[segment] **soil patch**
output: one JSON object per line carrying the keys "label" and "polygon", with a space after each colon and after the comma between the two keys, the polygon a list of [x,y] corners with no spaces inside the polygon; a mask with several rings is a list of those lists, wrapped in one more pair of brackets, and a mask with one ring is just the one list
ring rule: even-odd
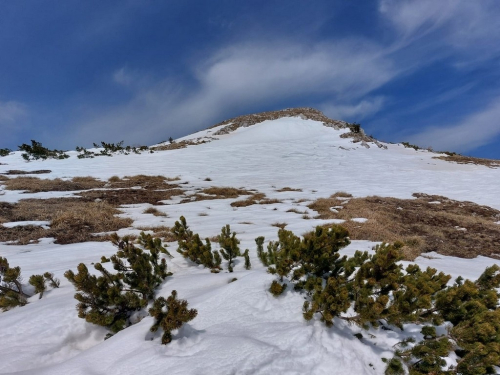
{"label": "soil patch", "polygon": [[116,217],[121,212],[105,202],[88,202],[75,198],[52,198],[54,199],[36,200],[38,199],[22,200],[18,204],[0,203],[0,222],[43,220],[52,222],[49,229],[44,229],[38,226],[19,226],[11,228],[0,227],[0,242],[11,241],[15,244],[37,243],[41,237],[52,237],[56,239],[56,243],[62,244],[91,241],[103,241],[109,238],[105,236],[96,236],[92,233],[110,232],[129,227],[132,223],[132,219]]}
{"label": "soil patch", "polygon": [[[308,206],[319,213],[318,219],[341,219],[346,220],[342,225],[349,230],[351,239],[392,242],[399,241],[405,243],[404,253],[407,260],[411,260],[425,252],[435,251],[441,254],[466,258],[472,258],[479,255],[495,257],[500,251],[500,225],[496,224],[500,219],[500,211],[470,202],[452,200],[445,197],[422,194],[414,194],[415,199],[407,199],[385,198],[376,196],[363,198],[348,198],[335,195],[317,200]],[[358,218],[365,218],[366,222],[354,221]]]}
{"label": "soil patch", "polygon": [[450,162],[454,162],[460,164],[468,164],[481,165],[486,166],[490,168],[500,168],[500,160],[487,159],[470,157],[456,154],[452,154],[450,155],[437,156],[433,158]]}

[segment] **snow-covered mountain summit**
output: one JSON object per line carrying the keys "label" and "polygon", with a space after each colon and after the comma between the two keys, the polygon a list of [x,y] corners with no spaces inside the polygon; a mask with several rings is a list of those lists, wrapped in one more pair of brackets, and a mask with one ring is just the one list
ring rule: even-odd
{"label": "snow-covered mountain summit", "polygon": [[[283,227],[300,235],[322,224],[343,223],[357,230],[377,220],[379,213],[370,211],[376,203],[392,209],[398,220],[417,220],[423,209],[430,213],[428,227],[446,222],[450,237],[465,242],[468,234],[479,233],[490,238],[493,247],[498,239],[495,224],[500,206],[500,169],[474,164],[459,164],[436,158],[441,154],[376,141],[346,122],[329,119],[316,109],[301,108],[237,117],[175,141],[178,147],[160,144],[154,153],[147,153],[78,159],[76,151],[68,152],[68,159],[25,162],[18,151],[0,159],[0,238],[9,239],[0,243],[0,256],[7,258],[12,266],[20,266],[26,282],[30,275],[50,271],[61,280],[61,288],[47,291],[42,299],[32,296],[28,304],[0,314],[0,374],[162,374],[166,372],[174,374],[383,374],[385,366],[381,359],[393,357],[395,344],[405,338],[420,335],[418,325],[408,325],[403,332],[374,329],[367,331],[340,320],[328,330],[317,319],[306,323],[301,312],[304,296],[290,288],[282,297],[275,298],[267,291],[273,278],[260,262],[256,252],[255,237],[263,236],[268,240],[276,240],[278,227]],[[120,236],[146,231],[162,238],[174,256],[166,261],[173,274],[157,291],[158,296],[168,296],[174,289],[198,311],[198,317],[174,334],[173,343],[162,347],[157,336],[148,332],[154,318],[140,315],[134,324],[105,341],[107,330],[78,318],[75,309],[74,288],[62,275],[82,262],[91,269],[93,264],[115,253],[116,249],[110,242],[95,242],[95,233],[117,231]],[[222,272],[216,274],[185,259],[174,250],[178,247],[167,231],[183,214],[191,228],[203,238],[214,238],[227,223],[238,234],[241,249],[249,249],[252,270],[244,269],[242,259],[236,262],[234,273]],[[463,259],[431,253],[415,259],[416,264],[438,268],[456,277],[477,278],[487,265],[500,262],[494,256]],[[341,252],[350,256],[357,250],[370,251],[377,241],[355,240]],[[113,210],[118,210],[121,221],[113,222]],[[23,245],[8,244],[27,237]],[[13,174],[8,171],[24,171],[27,176]],[[75,235],[86,233],[82,243]],[[376,200],[362,200],[377,195]]]}

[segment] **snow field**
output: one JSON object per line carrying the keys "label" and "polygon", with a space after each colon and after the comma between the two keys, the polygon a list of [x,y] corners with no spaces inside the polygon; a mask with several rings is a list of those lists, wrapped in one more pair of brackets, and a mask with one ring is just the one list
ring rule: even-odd
{"label": "snow field", "polygon": [[[204,238],[219,234],[222,226],[229,223],[241,241],[240,249],[250,248],[252,270],[244,271],[242,258],[236,259],[235,272],[214,274],[185,260],[176,251],[176,243],[170,243],[168,249],[175,258],[166,260],[173,273],[157,292],[166,298],[174,288],[182,299],[188,299],[189,307],[198,309],[198,316],[175,334],[173,342],[165,346],[160,345],[160,335],[148,332],[154,319],[146,317],[104,342],[106,330],[79,319],[75,307],[74,288],[62,275],[82,262],[92,270],[92,264],[117,252],[111,243],[54,244],[51,239],[45,239],[38,244],[19,246],[0,245],[0,256],[6,256],[12,266],[20,266],[26,281],[30,275],[51,271],[61,280],[61,288],[47,291],[41,301],[34,295],[28,305],[0,314],[0,374],[165,374],[364,374],[383,374],[385,365],[380,359],[392,357],[394,344],[409,335],[418,335],[419,326],[407,326],[404,333],[379,330],[365,331],[336,319],[333,329],[328,329],[317,320],[306,322],[302,316],[303,297],[290,288],[278,299],[266,291],[274,277],[268,274],[256,256],[254,238],[265,235],[267,241],[276,239],[278,229],[273,223],[287,223],[286,229],[300,235],[329,220],[303,219],[301,214],[285,211],[293,209],[316,216],[306,205],[313,200],[343,191],[359,196],[378,195],[409,199],[414,192],[442,195],[454,199],[471,201],[500,209],[498,185],[500,170],[471,165],[459,165],[432,158],[432,153],[391,145],[385,151],[374,146],[367,149],[338,136],[343,133],[314,121],[295,118],[284,118],[238,129],[211,142],[182,149],[148,154],[78,159],[73,151],[70,159],[24,162],[18,153],[2,158],[1,173],[11,169],[51,169],[52,173],[36,176],[42,178],[69,178],[88,175],[103,179],[141,174],[180,177],[184,189],[193,194],[199,189],[215,186],[255,189],[270,198],[281,199],[281,203],[233,208],[229,203],[247,198],[208,200],[180,204],[180,196],[154,207],[169,216],[164,218],[142,213],[150,204],[124,205],[121,216],[134,219],[133,228],[122,229],[118,235],[138,233],[138,227],[171,226],[183,214],[190,228]],[[454,277],[477,278],[487,266],[500,262],[489,258],[461,259],[429,253],[415,261],[423,267],[434,267]],[[5,190],[0,201],[15,202],[20,199],[71,196],[72,192],[56,192],[29,194]],[[370,250],[375,243],[364,241],[354,241],[341,253],[351,255],[357,250]],[[285,186],[303,191],[276,192]],[[211,136],[207,130],[191,137]],[[363,335],[361,341],[352,335],[359,332]]]}

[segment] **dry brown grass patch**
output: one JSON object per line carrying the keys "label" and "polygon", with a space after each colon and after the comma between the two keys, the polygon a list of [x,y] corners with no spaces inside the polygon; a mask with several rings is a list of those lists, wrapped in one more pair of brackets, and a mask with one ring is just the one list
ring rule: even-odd
{"label": "dry brown grass patch", "polygon": [[142,212],[146,214],[151,214],[158,217],[167,217],[167,214],[164,213],[153,207],[149,207]]}
{"label": "dry brown grass patch", "polygon": [[18,175],[37,174],[45,174],[53,172],[50,170],[35,170],[31,171],[15,170],[9,170],[3,174],[8,175]]}
{"label": "dry brown grass patch", "polygon": [[186,198],[181,201],[181,203],[185,203],[197,201],[219,199],[230,199],[239,197],[241,195],[250,195],[253,193],[248,190],[229,187],[211,187],[203,189],[199,192]]}
{"label": "dry brown grass patch", "polygon": [[93,238],[92,233],[107,232],[117,231],[119,229],[128,227],[132,224],[133,220],[129,218],[122,218],[114,216],[120,212],[114,207],[104,202],[89,202],[79,205],[78,210],[73,209],[57,212],[51,223],[51,231],[55,232],[56,242],[62,244],[69,243],[84,242]]}
{"label": "dry brown grass patch", "polygon": [[142,231],[149,231],[153,232],[154,237],[156,237],[160,238],[165,242],[173,242],[177,241],[175,237],[171,231],[171,228],[166,226],[149,226],[147,227],[138,227],[137,229],[141,230]]}
{"label": "dry brown grass patch", "polygon": [[180,178],[178,177],[171,178],[159,175],[155,176],[139,175],[134,176],[126,176],[120,179],[120,178],[116,176],[112,176],[108,181],[108,187],[113,188],[126,188],[139,187],[150,190],[153,189],[171,189],[179,186],[176,184],[168,184],[171,182],[180,180]]}
{"label": "dry brown grass patch", "polygon": [[114,190],[93,190],[80,193],[78,195],[89,201],[93,201],[98,200],[103,201],[115,206],[144,203],[156,205],[163,205],[161,201],[170,199],[174,196],[182,195],[184,191],[180,189],[160,190],[132,189],[118,189]]}
{"label": "dry brown grass patch", "polygon": [[279,192],[302,192],[303,190],[299,188],[295,189],[296,188],[285,187],[277,190],[275,191]]}
{"label": "dry brown grass patch", "polygon": [[215,196],[218,198],[216,199],[236,198],[240,196],[241,195],[249,195],[252,193],[248,191],[249,190],[227,187],[212,187],[201,190],[201,193]]}
{"label": "dry brown grass patch", "polygon": [[281,229],[284,229],[288,224],[284,222],[280,223],[281,222],[276,222],[270,225],[276,227],[277,227]]}
{"label": "dry brown grass patch", "polygon": [[256,204],[269,204],[280,203],[283,201],[276,199],[270,199],[266,198],[265,194],[261,193],[255,193],[248,197],[247,199],[233,202],[231,204],[232,207],[245,207]]}
{"label": "dry brown grass patch", "polygon": [[30,193],[54,191],[75,191],[92,189],[104,187],[105,183],[92,177],[75,177],[71,180],[63,180],[58,178],[54,179],[41,179],[34,177],[22,176],[24,177],[11,178],[5,181],[6,189],[11,190],[23,190]]}
{"label": "dry brown grass patch", "polygon": [[449,155],[437,156],[433,158],[450,162],[454,162],[460,164],[470,164],[481,165],[486,166],[492,168],[496,168],[500,167],[500,160],[478,158],[466,156],[456,154],[454,155]]}
{"label": "dry brown grass patch", "polygon": [[[308,207],[318,211],[320,219],[340,219],[347,220],[341,225],[348,229],[352,239],[392,242],[401,241],[406,244],[404,250],[406,259],[411,260],[422,253],[432,251],[442,254],[467,258],[472,258],[479,255],[490,256],[498,251],[500,247],[500,226],[494,223],[500,219],[500,211],[470,202],[455,201],[444,197],[421,194],[413,194],[417,199],[403,199],[375,197],[353,198],[346,202],[335,197],[319,199]],[[369,220],[364,223],[350,221],[354,218],[365,218]],[[330,207],[344,206],[336,212],[331,212]],[[441,204],[433,204],[432,201],[439,201]]]}
{"label": "dry brown grass patch", "polygon": [[50,229],[46,229],[36,226],[20,226],[12,228],[0,227],[0,242],[12,241],[17,244],[23,244],[34,242],[43,237],[54,237],[57,243],[63,244],[90,241],[102,241],[107,240],[107,236],[93,236],[93,233],[116,231],[131,225],[133,220],[126,218],[121,218],[114,216],[120,212],[114,207],[104,202],[87,202],[74,198],[52,198],[54,199],[39,200],[35,199],[23,200],[16,204],[0,204],[0,214],[3,222],[22,221],[42,220],[51,222]]}

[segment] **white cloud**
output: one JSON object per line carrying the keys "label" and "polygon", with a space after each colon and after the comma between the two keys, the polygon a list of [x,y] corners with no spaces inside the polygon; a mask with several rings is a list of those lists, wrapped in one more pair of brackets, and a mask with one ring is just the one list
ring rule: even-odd
{"label": "white cloud", "polygon": [[9,101],[5,102],[0,102],[0,125],[3,127],[12,127],[16,126],[18,121],[26,117],[28,113],[27,108],[24,104],[14,101]]}
{"label": "white cloud", "polygon": [[381,109],[386,101],[384,97],[379,96],[379,97],[370,98],[359,101],[355,104],[349,105],[345,104],[341,105],[333,104],[325,104],[319,107],[328,117],[348,121],[359,121],[366,117],[367,117],[376,113]]}
{"label": "white cloud", "polygon": [[439,127],[431,127],[420,133],[410,137],[410,141],[424,147],[432,146],[435,150],[451,150],[463,152],[469,151],[486,144],[490,143],[496,136],[500,135],[500,97],[497,97],[485,108],[481,111],[470,115],[458,123]]}
{"label": "white cloud", "polygon": [[492,58],[500,54],[500,2],[496,0],[468,1],[444,0],[380,0],[379,12],[395,27],[399,34],[399,40],[396,45],[401,48],[421,40],[423,44],[417,52],[421,55],[425,49],[430,53],[447,54],[454,53],[459,60],[454,63],[454,67],[463,67]]}
{"label": "white cloud", "polygon": [[[334,101],[348,103],[359,100],[365,95],[389,81],[399,72],[381,52],[379,46],[359,40],[350,40],[339,43],[308,45],[290,43],[270,44],[238,44],[216,51],[209,57],[192,68],[195,86],[188,89],[169,79],[154,83],[150,80],[143,80],[141,85],[132,85],[135,89],[135,96],[130,102],[107,111],[89,117],[75,125],[81,131],[77,138],[88,142],[95,141],[95,132],[108,139],[117,139],[117,134],[126,134],[131,139],[144,143],[160,141],[152,138],[154,134],[166,135],[170,132],[187,133],[213,124],[214,120],[236,107],[241,109],[280,102],[286,99],[300,98],[317,95],[330,97]],[[384,102],[380,99],[360,101],[354,108],[338,106],[337,113],[364,114],[378,110]],[[130,86],[133,81],[142,80],[124,68],[114,71],[113,78],[116,83]],[[310,105],[312,101],[304,104]]]}

